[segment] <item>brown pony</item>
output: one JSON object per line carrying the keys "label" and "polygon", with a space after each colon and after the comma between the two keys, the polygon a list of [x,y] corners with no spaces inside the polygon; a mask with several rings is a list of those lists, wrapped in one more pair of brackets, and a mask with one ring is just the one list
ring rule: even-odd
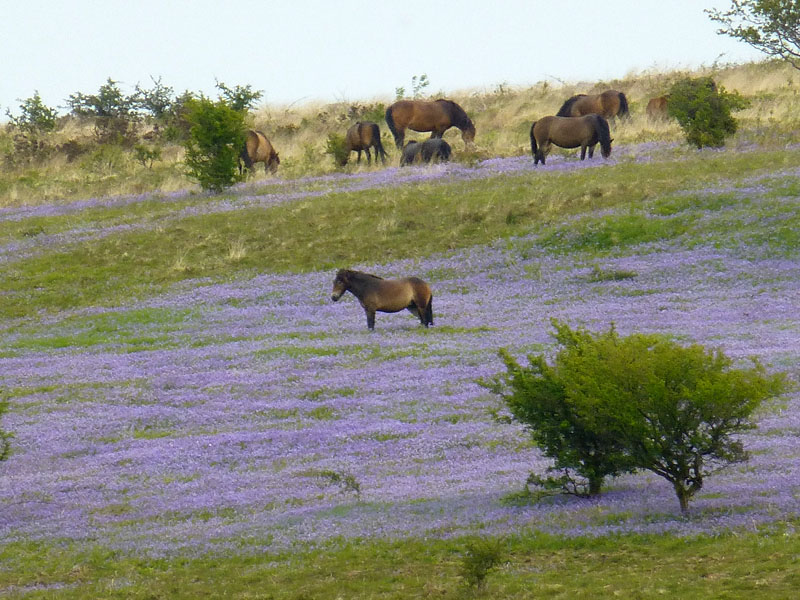
{"label": "brown pony", "polygon": [[333,285],[331,299],[335,302],[347,291],[351,292],[359,301],[366,313],[368,329],[374,330],[376,311],[391,313],[407,309],[418,318],[425,327],[433,324],[432,301],[432,293],[429,285],[417,277],[409,277],[391,280],[384,279],[378,276],[354,270],[341,269],[337,272]]}
{"label": "brown pony", "polygon": [[533,123],[530,132],[531,147],[536,166],[540,160],[544,165],[546,155],[550,152],[552,144],[565,148],[574,148],[581,147],[581,160],[584,160],[588,148],[589,158],[593,157],[595,145],[600,142],[602,156],[606,158],[611,154],[611,140],[608,122],[600,115],[593,114],[580,117],[569,117],[547,116]]}
{"label": "brown pony", "polygon": [[555,116],[564,117],[574,117],[583,116],[589,114],[598,114],[607,119],[617,116],[623,117],[629,115],[629,108],[627,100],[623,93],[613,90],[608,90],[594,95],[578,94],[566,100]]}
{"label": "brown pony", "polygon": [[374,147],[376,158],[380,158],[384,165],[387,155],[381,143],[379,126],[373,122],[358,122],[351,127],[346,131],[345,141],[347,152],[347,157],[343,160],[345,165],[352,151],[357,151],[357,163],[360,163],[362,149],[366,154],[368,165],[371,160],[370,147]]}
{"label": "brown pony", "polygon": [[250,129],[247,131],[245,144],[239,156],[239,173],[242,174],[243,170],[243,163],[248,170],[253,171],[255,162],[263,162],[265,165],[265,172],[275,173],[280,163],[280,158],[271,143],[263,132]]}
{"label": "brown pony", "polygon": [[475,133],[475,126],[464,110],[453,101],[444,99],[432,100],[403,100],[396,102],[386,109],[385,119],[389,128],[393,135],[398,148],[402,148],[406,128],[421,132],[431,131],[431,138],[441,138],[447,129],[454,126],[462,131],[462,138],[467,146],[474,141]]}
{"label": "brown pony", "polygon": [[665,96],[655,97],[650,99],[646,107],[646,113],[649,119],[656,121],[666,119],[668,116],[667,107],[669,95],[663,95]]}

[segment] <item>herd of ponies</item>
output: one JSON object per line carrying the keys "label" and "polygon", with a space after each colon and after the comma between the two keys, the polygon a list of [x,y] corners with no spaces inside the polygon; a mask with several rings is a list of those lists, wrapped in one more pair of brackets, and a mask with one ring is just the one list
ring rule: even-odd
{"label": "herd of ponies", "polygon": [[[598,143],[604,158],[610,156],[612,139],[608,120],[629,115],[629,106],[625,94],[612,89],[598,94],[578,94],[566,100],[555,116],[546,116],[534,122],[530,130],[531,149],[535,165],[544,164],[552,145],[569,149],[580,148],[580,159],[584,160],[587,153],[591,159]],[[448,99],[430,100],[399,100],[386,109],[385,120],[397,146],[401,151],[400,166],[450,160],[451,146],[442,138],[446,130],[456,126],[461,132],[466,147],[475,141],[475,125],[461,106]],[[366,313],[368,330],[374,330],[376,312],[393,313],[408,309],[426,327],[433,324],[432,291],[426,282],[416,277],[385,279],[376,275],[348,269],[339,269],[334,280],[331,298],[335,302],[347,291],[356,297]],[[354,150],[360,163],[362,150],[370,164],[372,148],[376,159],[385,164],[387,155],[381,142],[380,128],[375,122],[359,121],[349,128],[344,138],[348,157]],[[240,173],[243,166],[252,171],[256,162],[264,162],[265,172],[275,173],[280,163],[278,154],[265,134],[261,131],[249,130],[240,157]],[[650,99],[646,111],[649,118],[656,119],[666,117],[667,96]],[[415,140],[404,143],[406,129],[418,132],[431,132],[430,138],[420,142]]]}

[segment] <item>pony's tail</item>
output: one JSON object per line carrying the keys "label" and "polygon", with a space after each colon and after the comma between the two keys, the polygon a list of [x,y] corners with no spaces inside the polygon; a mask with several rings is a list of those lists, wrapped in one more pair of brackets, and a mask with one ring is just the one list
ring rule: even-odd
{"label": "pony's tail", "polygon": [[399,141],[399,138],[394,121],[392,113],[392,106],[386,109],[385,115],[385,119],[388,127],[394,138],[396,144],[398,148],[401,148],[401,145]]}
{"label": "pony's tail", "polygon": [[384,164],[387,157],[387,153],[386,153],[381,141],[381,135],[379,126],[375,122],[372,125],[372,132],[376,151],[379,156]]}
{"label": "pony's tail", "polygon": [[619,107],[618,116],[622,117],[626,117],[630,116],[629,107],[627,99],[624,93],[619,92],[619,101],[620,105]]}
{"label": "pony's tail", "polygon": [[536,157],[538,148],[534,133],[534,129],[536,122],[534,121],[530,128],[530,132],[531,150],[533,156]]}

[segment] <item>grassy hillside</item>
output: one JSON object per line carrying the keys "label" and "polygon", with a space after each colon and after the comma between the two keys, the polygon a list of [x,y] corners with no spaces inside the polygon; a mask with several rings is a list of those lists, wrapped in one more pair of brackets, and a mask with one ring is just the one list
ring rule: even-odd
{"label": "grassy hillside", "polygon": [[[564,84],[548,80],[524,89],[501,84],[483,90],[443,91],[430,95],[451,97],[465,107],[477,126],[476,149],[466,155],[456,129],[446,134],[456,150],[454,158],[468,165],[478,159],[522,155],[530,152],[528,133],[531,121],[556,112],[565,99],[576,93],[592,93],[612,87],[624,92],[630,101],[633,119],[615,124],[612,131],[616,145],[647,141],[681,141],[681,129],[673,122],[651,122],[643,112],[649,98],[663,94],[674,80],[686,75],[710,74],[728,90],[737,90],[752,102],[750,108],[737,114],[743,128],[730,144],[759,143],[780,147],[797,139],[800,77],[797,71],[779,61],[719,67],[691,73],[636,72],[621,80]],[[97,146],[93,124],[64,118],[60,129],[48,139],[49,158],[32,163],[16,161],[11,131],[0,133],[0,156],[6,157],[0,167],[0,207],[59,200],[158,191],[165,193],[197,188],[186,176],[181,162],[184,150],[178,145],[149,142],[145,139],[152,126],[142,122],[137,129],[140,144],[160,148],[162,158],[149,167],[137,162],[132,146]],[[327,104],[266,105],[250,114],[250,125],[267,132],[283,159],[278,175],[281,180],[335,172],[332,158],[324,153],[328,133],[342,134],[356,119],[369,118],[379,122],[394,165],[400,160],[383,119],[383,107],[394,99],[388,97]],[[346,172],[368,169],[350,164]],[[268,177],[260,170],[256,180]]]}
{"label": "grassy hillside", "polygon": [[[759,409],[756,429],[741,437],[752,458],[710,475],[684,516],[669,484],[652,474],[636,473],[610,481],[601,498],[539,497],[524,485],[529,472],[542,474],[549,464],[500,402],[477,383],[501,370],[500,346],[519,356],[552,348],[550,318],[603,330],[613,321],[621,334],[644,332],[721,348],[739,364],[753,357],[799,381],[797,282],[800,275],[800,146],[796,131],[794,73],[774,64],[722,68],[719,81],[755,100],[742,116],[744,127],[726,148],[698,151],[684,145],[672,123],[649,124],[641,115],[642,101],[676,74],[644,75],[585,88],[505,90],[457,97],[476,115],[479,151],[466,157],[459,137],[453,142],[461,162],[427,167],[350,167],[339,173],[320,151],[325,135],[341,126],[308,117],[346,107],[270,108],[253,115],[257,126],[272,130],[285,157],[278,178],[259,176],[220,195],[197,193],[167,159],[149,171],[117,153],[124,168],[92,171],[54,158],[45,165],[4,172],[10,196],[0,211],[0,396],[11,404],[0,425],[13,434],[11,457],[0,468],[0,595],[12,598],[423,598],[712,597],[793,598],[798,585],[800,462],[800,396],[796,389]],[[563,95],[614,85],[634,100],[634,119],[617,127],[611,159],[578,162],[573,153],[559,153],[537,168],[525,149],[526,124],[539,112],[555,112]],[[367,331],[363,310],[351,296],[329,301],[334,271],[343,265],[389,276],[413,274],[428,280],[434,291],[434,328],[425,329],[409,314],[378,314],[376,332]],[[479,538],[500,557],[483,590],[469,589],[464,576]],[[98,189],[134,192],[101,198]]]}

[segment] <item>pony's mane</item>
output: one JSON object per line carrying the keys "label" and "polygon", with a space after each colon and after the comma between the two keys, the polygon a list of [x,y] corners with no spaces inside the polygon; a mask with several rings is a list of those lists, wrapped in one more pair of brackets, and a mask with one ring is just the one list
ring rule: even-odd
{"label": "pony's mane", "polygon": [[556,114],[556,116],[565,117],[570,116],[571,108],[574,103],[579,99],[586,96],[586,94],[577,94],[567,99]]}
{"label": "pony's mane", "polygon": [[367,278],[371,278],[379,280],[383,280],[383,278],[379,276],[372,274],[360,271],[346,269],[342,269],[339,273],[341,274],[345,274],[349,277],[359,278],[362,279]]}
{"label": "pony's mane", "polygon": [[446,99],[438,99],[434,101],[445,105],[451,120],[451,124],[460,129],[473,129],[474,125],[464,109],[452,100]]}

